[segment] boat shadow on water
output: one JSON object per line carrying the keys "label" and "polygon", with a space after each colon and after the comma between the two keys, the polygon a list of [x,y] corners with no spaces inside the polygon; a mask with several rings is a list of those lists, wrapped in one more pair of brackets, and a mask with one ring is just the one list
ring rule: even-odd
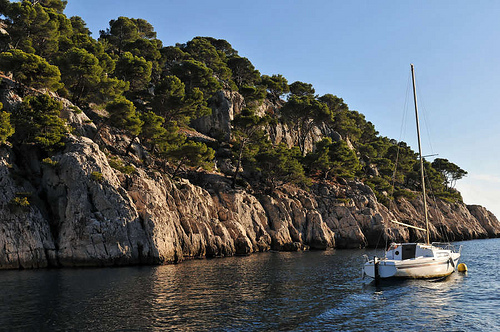
{"label": "boat shadow on water", "polygon": [[455,272],[448,276],[438,278],[422,279],[412,279],[394,278],[374,280],[370,278],[364,279],[362,287],[363,291],[373,294],[384,294],[396,292],[396,293],[400,293],[401,289],[409,289],[432,290],[442,292],[451,291],[449,290],[460,288],[467,277],[467,272]]}
{"label": "boat shadow on water", "polygon": [[432,288],[437,287],[442,288],[443,286],[450,287],[459,283],[463,281],[463,278],[467,277],[467,272],[455,272],[450,275],[441,277],[421,279],[417,278],[395,278],[379,279],[377,280],[369,278],[363,278],[363,289],[368,290],[372,290],[376,292],[380,291],[389,290],[395,288],[405,287],[410,286],[429,286]]}

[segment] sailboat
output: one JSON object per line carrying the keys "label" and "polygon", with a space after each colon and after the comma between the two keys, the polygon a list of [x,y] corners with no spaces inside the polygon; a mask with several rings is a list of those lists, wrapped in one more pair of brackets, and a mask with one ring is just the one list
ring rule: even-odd
{"label": "sailboat", "polygon": [[363,275],[367,275],[375,280],[387,278],[424,278],[426,279],[446,277],[455,271],[460,258],[461,246],[457,249],[449,243],[430,243],[428,213],[427,206],[423,163],[420,134],[414,66],[411,63],[411,68],[418,143],[420,163],[423,200],[424,204],[425,228],[415,226],[395,221],[392,222],[416,229],[426,232],[426,243],[391,243],[389,247],[385,252],[384,257],[380,258],[375,256],[371,260],[365,255],[366,261],[363,267]]}

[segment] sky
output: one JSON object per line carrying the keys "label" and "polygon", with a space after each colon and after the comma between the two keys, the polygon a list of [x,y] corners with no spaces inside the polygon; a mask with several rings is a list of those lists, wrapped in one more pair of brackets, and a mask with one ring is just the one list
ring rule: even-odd
{"label": "sky", "polygon": [[240,55],[248,58],[261,73],[266,75],[281,74],[291,83],[297,81],[311,83],[319,96],[329,92],[343,98],[351,110],[357,110],[373,123],[381,135],[407,142],[417,152],[415,127],[411,100],[409,95],[410,63],[415,65],[424,156],[438,153],[438,158],[445,158],[465,169],[469,175],[457,183],[466,204],[484,205],[500,219],[500,1],[490,0],[421,0],[417,1],[393,0],[305,0],[255,0],[249,1],[219,0],[133,0],[69,0],[65,12],[66,16],[81,16],[96,39],[100,31],[109,27],[109,21],[120,16],[145,19],[153,25],[158,37],[165,46],[186,42],[197,36],[207,36],[227,40]]}

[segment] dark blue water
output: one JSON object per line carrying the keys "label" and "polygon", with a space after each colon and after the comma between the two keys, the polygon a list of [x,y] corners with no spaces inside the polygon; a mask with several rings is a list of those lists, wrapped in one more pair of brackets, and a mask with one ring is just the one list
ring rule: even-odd
{"label": "dark blue water", "polygon": [[278,253],[274,252],[234,258],[188,261],[181,264],[157,267],[140,267],[19,271],[0,271],[0,330],[17,331],[116,331],[204,331],[249,331],[253,330],[318,331],[500,331],[500,239],[463,242],[462,259],[470,269],[467,274],[455,273],[443,282],[412,280],[375,285],[361,278],[362,253],[375,254],[374,250],[343,250],[320,252]]}

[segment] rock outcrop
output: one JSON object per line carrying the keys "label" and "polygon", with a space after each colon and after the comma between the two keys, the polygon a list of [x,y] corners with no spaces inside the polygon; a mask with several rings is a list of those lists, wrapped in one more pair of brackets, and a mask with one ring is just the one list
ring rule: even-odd
{"label": "rock outcrop", "polygon": [[0,148],[0,268],[38,268],[56,264],[56,250],[49,223],[38,208],[25,204],[28,196],[32,196],[36,190],[31,184],[24,180],[24,175],[14,162],[11,151]]}
{"label": "rock outcrop", "polygon": [[[193,121],[192,125],[200,133],[226,141],[230,141],[232,128],[231,122],[234,118],[245,106],[245,102],[243,96],[237,92],[223,91],[218,91],[212,98],[209,105],[212,110],[212,114]],[[290,129],[289,126],[281,121],[268,125],[265,130],[273,144],[283,143],[290,147],[294,146],[297,141],[297,133]],[[315,143],[326,137],[331,137],[334,141],[341,140],[341,135],[325,125],[320,126],[313,126],[311,132],[306,138],[304,146],[306,152],[312,151]],[[280,102],[274,103],[266,99],[257,110],[257,114],[260,116],[267,114],[279,114],[278,109],[282,106]]]}

